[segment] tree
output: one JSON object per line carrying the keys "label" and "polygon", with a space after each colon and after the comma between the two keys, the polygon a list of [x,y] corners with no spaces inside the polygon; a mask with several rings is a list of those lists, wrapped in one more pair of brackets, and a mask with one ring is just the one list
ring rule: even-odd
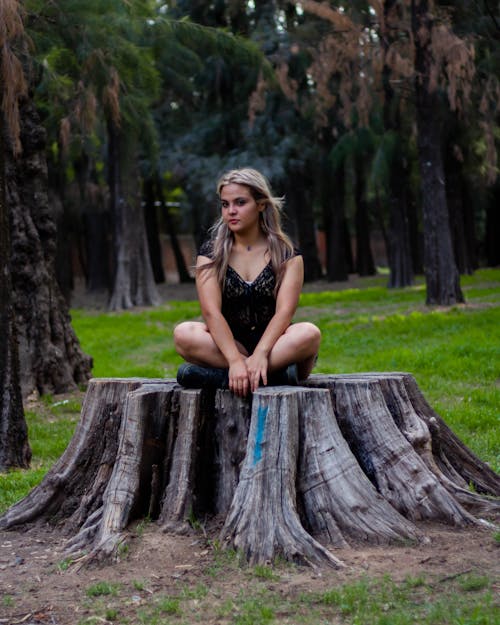
{"label": "tree", "polygon": [[143,210],[141,204],[142,200],[140,178],[138,168],[137,139],[131,129],[124,133],[115,121],[111,119],[108,122],[108,161],[111,215],[113,227],[114,259],[114,279],[109,305],[109,310],[120,310],[138,306],[158,305],[160,301],[155,285],[148,245]]}
{"label": "tree", "polygon": [[439,521],[454,528],[481,523],[476,517],[495,517],[500,511],[499,501],[484,494],[500,495],[500,477],[466,448],[427,403],[410,374],[363,373],[348,375],[313,375],[305,386],[260,388],[247,400],[226,391],[183,389],[172,380],[92,379],[75,433],[65,452],[39,486],[0,517],[0,530],[24,524],[52,523],[70,535],[67,545],[68,556],[79,560],[79,566],[118,556],[131,521],[148,515],[164,533],[189,533],[194,517],[223,524],[219,536],[222,546],[237,548],[250,563],[266,563],[280,557],[300,563],[342,566],[331,550],[351,544],[420,541],[425,533],[418,521]]}
{"label": "tree", "polygon": [[46,135],[32,101],[26,98],[21,107],[21,136],[22,155],[9,172],[7,180],[7,201],[12,217],[12,279],[14,295],[14,307],[19,336],[21,371],[21,384],[25,397],[34,390],[41,394],[65,392],[86,384],[90,376],[92,360],[82,350],[72,327],[67,303],[57,283],[55,270],[56,236],[55,215],[49,202],[46,157]]}
{"label": "tree", "polygon": [[325,156],[320,171],[321,180],[319,185],[321,204],[323,208],[323,226],[327,243],[326,248],[326,276],[329,281],[348,281],[349,273],[354,271],[351,252],[351,240],[345,213],[345,169],[343,163],[335,169],[332,168],[329,158]]}
{"label": "tree", "polygon": [[426,304],[452,305],[463,302],[464,298],[460,288],[459,277],[453,252],[445,187],[445,176],[442,155],[443,145],[441,131],[442,119],[440,114],[443,109],[441,98],[436,84],[432,84],[431,78],[438,71],[436,53],[436,32],[429,2],[425,0],[412,0],[412,30],[415,44],[415,64],[416,78],[415,83],[419,162],[422,185],[422,204],[424,228],[424,265],[427,291]]}
{"label": "tree", "polygon": [[486,218],[487,219],[486,230],[485,252],[487,261],[490,266],[500,266],[500,250],[498,244],[498,234],[500,231],[500,217],[498,207],[500,200],[500,178],[494,186],[491,192],[487,209]]}
{"label": "tree", "polygon": [[408,190],[409,180],[408,161],[401,131],[402,121],[401,106],[399,100],[400,96],[393,87],[393,78],[394,70],[389,61],[399,43],[401,31],[399,13],[399,3],[395,0],[386,0],[383,4],[383,21],[381,25],[381,48],[383,52],[382,84],[384,91],[383,112],[385,133],[380,145],[387,150],[384,161],[389,163],[389,176],[388,191],[385,199],[389,206],[389,232],[388,251],[390,272],[389,287],[400,288],[413,284],[414,272],[411,255]]}
{"label": "tree", "polygon": [[[447,139],[449,146],[447,164],[452,176],[459,177],[459,182],[455,179],[447,189],[451,202],[452,233],[459,271],[466,272],[475,269],[481,261],[489,266],[498,264],[498,245],[491,245],[498,237],[498,212],[493,208],[497,203],[494,198],[498,184],[498,137],[500,90],[498,79],[500,71],[500,10],[487,0],[481,0],[472,3],[459,0],[451,6],[447,3],[439,2],[449,12],[454,32],[463,39],[474,43],[474,62],[475,70],[468,104],[465,110],[457,111],[447,125]],[[460,192],[453,193],[460,186]]]}
{"label": "tree", "polygon": [[[67,211],[65,172],[71,169],[77,173],[81,218],[88,227],[96,221],[92,203],[90,175],[97,170],[96,159],[102,159],[104,150],[105,173],[100,182],[108,185],[110,238],[112,242],[111,267],[113,273],[110,306],[119,308],[157,303],[159,299],[154,283],[147,247],[140,193],[139,162],[141,152],[150,158],[154,157],[156,141],[151,105],[158,92],[158,76],[149,48],[143,37],[154,12],[151,3],[143,0],[109,2],[104,4],[95,0],[47,4],[30,0],[29,30],[36,45],[35,58],[39,68],[36,87],[37,102],[45,113],[45,121],[58,148],[54,166],[60,170],[52,178],[63,181],[56,189]],[[95,259],[91,257],[88,265],[95,267]],[[92,254],[92,245],[86,248]]]}
{"label": "tree", "polygon": [[[390,286],[402,286],[411,283],[414,270],[420,266],[415,250],[415,226],[419,220],[413,209],[415,202],[430,197],[427,178],[422,171],[420,178],[422,190],[413,197],[409,194],[416,186],[412,181],[415,157],[413,128],[416,111],[422,112],[422,69],[419,53],[415,54],[415,32],[411,33],[411,13],[406,2],[353,2],[348,5],[335,2],[327,4],[308,0],[300,3],[300,8],[324,28],[318,28],[315,44],[309,48],[311,60],[309,72],[313,88],[310,93],[318,125],[331,131],[339,143],[345,135],[366,126],[379,136],[377,147],[365,160],[365,171],[358,178],[371,177],[367,193],[355,192],[362,216],[365,199],[374,199],[385,230],[391,274]],[[465,127],[465,110],[469,128],[473,117],[477,128],[482,127],[481,150],[491,156],[482,159],[481,168],[491,171],[493,166],[492,125],[483,118],[487,109],[493,110],[499,97],[494,98],[496,80],[489,75],[487,80],[475,80],[471,40],[482,42],[477,31],[484,27],[485,19],[479,16],[478,3],[458,3],[458,7],[442,2],[434,4],[435,27],[432,33],[432,54],[426,68],[428,93],[433,92],[436,127],[446,128],[456,116]],[[465,248],[469,251],[475,246],[460,235],[462,231],[473,234],[470,206],[460,207],[454,202],[455,250],[463,257]],[[449,255],[446,230],[450,230],[447,213],[437,226],[446,228],[438,246],[443,253],[440,265],[450,265],[449,273],[455,274],[453,252]],[[429,250],[436,232],[436,224],[425,219],[424,226]],[[435,148],[443,152],[448,147],[443,136],[435,137]],[[420,162],[429,164],[429,153],[423,158],[423,143],[418,143]],[[430,132],[420,114],[420,137]],[[433,160],[431,169],[437,176],[440,169],[438,161]],[[471,93],[483,96],[471,107]],[[431,294],[429,302],[448,300]],[[457,292],[449,301],[460,301],[462,294]],[[438,175],[445,185],[445,173],[443,169]],[[366,228],[360,224],[359,229],[363,237]],[[426,267],[433,261],[432,255],[426,260]],[[443,197],[434,193],[433,202]],[[450,142],[453,151],[457,153],[457,146]],[[419,67],[414,66],[413,59],[418,59]],[[382,117],[383,131],[377,120]],[[454,289],[460,290],[458,279]],[[484,55],[490,60],[493,54]]]}
{"label": "tree", "polygon": [[[311,126],[277,87],[276,78],[268,68],[277,68],[284,58],[292,57],[290,36],[282,27],[282,3],[258,2],[253,8],[240,4],[223,2],[201,12],[199,3],[177,3],[172,15],[189,9],[191,17],[211,26],[245,24],[251,41],[260,43],[267,62],[237,51],[230,57],[217,54],[207,55],[205,61],[192,69],[197,96],[174,115],[178,140],[167,142],[162,152],[165,164],[175,172],[183,171],[183,179],[192,207],[192,219],[197,240],[214,218],[214,182],[222,170],[249,165],[259,168],[271,181],[277,193],[285,195],[285,226],[302,250],[307,281],[322,277],[316,241],[315,197],[313,184],[314,149],[308,137]],[[294,76],[300,81],[306,81],[305,65],[298,63]],[[202,211],[204,203],[211,209]]]}
{"label": "tree", "polygon": [[[38,45],[37,58],[43,62],[40,69],[41,79],[37,91],[39,103],[43,105],[54,138],[60,133],[59,169],[77,172],[80,190],[89,188],[89,173],[97,170],[96,159],[104,160],[104,181],[109,191],[109,222],[112,231],[114,276],[110,304],[112,308],[158,302],[146,247],[141,202],[137,191],[149,177],[163,176],[157,150],[159,137],[164,137],[169,153],[171,138],[165,135],[169,114],[195,98],[196,88],[189,73],[193,64],[201,66],[199,57],[207,53],[223,62],[231,55],[257,67],[262,63],[256,47],[226,33],[172,18],[172,11],[166,16],[165,7],[143,0],[103,3],[92,0],[65,2],[63,11],[57,2],[49,4],[29,0],[34,10],[32,25],[35,41]],[[92,225],[95,220],[89,215],[90,193],[80,193],[85,225]],[[249,76],[250,85],[258,73],[256,68]],[[229,135],[236,125],[227,124],[226,130]]]}
{"label": "tree", "polygon": [[11,160],[20,153],[18,99],[25,91],[24,71],[12,48],[24,35],[19,3],[14,0],[3,2],[0,8],[0,471],[15,467],[28,468],[31,456],[23,407],[19,374],[19,358],[17,340],[17,330],[12,298],[11,255],[11,218],[6,196],[6,160]]}

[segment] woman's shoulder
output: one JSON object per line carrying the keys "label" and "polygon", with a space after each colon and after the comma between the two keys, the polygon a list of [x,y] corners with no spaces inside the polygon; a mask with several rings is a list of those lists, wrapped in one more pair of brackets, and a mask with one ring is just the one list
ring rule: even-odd
{"label": "woman's shoulder", "polygon": [[213,257],[213,240],[211,239],[207,239],[199,246],[198,251],[198,255],[207,257],[212,259]]}
{"label": "woman's shoulder", "polygon": [[286,249],[286,250],[284,254],[284,262],[286,262],[298,256],[302,257],[302,252],[300,248],[294,245],[293,246],[290,250],[290,248]]}

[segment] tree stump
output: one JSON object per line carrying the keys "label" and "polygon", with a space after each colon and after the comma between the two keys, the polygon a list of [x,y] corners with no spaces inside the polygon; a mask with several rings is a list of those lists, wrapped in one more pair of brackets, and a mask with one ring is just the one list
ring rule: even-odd
{"label": "tree stump", "polygon": [[221,544],[240,550],[249,563],[273,562],[277,557],[317,565],[343,566],[332,552],[334,548],[366,542],[418,541],[426,538],[417,523],[421,520],[441,521],[452,526],[492,522],[500,513],[500,477],[465,447],[427,403],[412,376],[406,373],[370,373],[343,375],[313,375],[301,386],[263,387],[247,399],[238,398],[229,391],[184,390],[174,380],[136,379],[92,379],[82,407],[81,419],[65,452],[37,487],[0,517],[0,530],[48,522],[68,534],[67,553],[85,564],[118,556],[132,521],[146,517],[155,521],[162,532],[190,532],[195,519],[222,523]]}

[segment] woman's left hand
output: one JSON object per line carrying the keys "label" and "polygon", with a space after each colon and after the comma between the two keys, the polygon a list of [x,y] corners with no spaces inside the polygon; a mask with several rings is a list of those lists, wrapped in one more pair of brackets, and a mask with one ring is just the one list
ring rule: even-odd
{"label": "woman's left hand", "polygon": [[258,389],[261,378],[264,385],[267,385],[268,358],[265,353],[255,352],[246,359],[246,364],[251,387],[251,392],[254,392]]}

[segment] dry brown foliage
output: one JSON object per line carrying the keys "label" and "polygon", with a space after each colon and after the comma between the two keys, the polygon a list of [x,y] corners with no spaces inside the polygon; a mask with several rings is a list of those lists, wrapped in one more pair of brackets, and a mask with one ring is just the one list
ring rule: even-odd
{"label": "dry brown foliage", "polygon": [[82,110],[81,119],[81,123],[84,128],[90,129],[94,127],[97,119],[97,111],[98,105],[96,96],[93,90],[89,88],[85,90],[84,95],[84,99],[86,106]]}
{"label": "dry brown foliage", "polygon": [[71,135],[71,122],[69,116],[66,116],[61,119],[59,127],[59,142],[62,149],[63,154],[66,154],[69,146]]}
{"label": "dry brown foliage", "polygon": [[[315,121],[318,129],[330,128],[332,113],[347,128],[351,127],[354,119],[357,125],[368,125],[371,111],[376,104],[382,105],[386,92],[382,85],[382,75],[388,71],[390,84],[399,97],[399,105],[403,110],[414,96],[416,74],[414,64],[415,49],[411,25],[411,2],[407,0],[391,3],[384,0],[370,0],[370,16],[366,23],[356,23],[350,16],[348,3],[343,10],[324,2],[291,0],[301,9],[327,22],[332,29],[307,48],[313,61],[307,71],[312,85],[311,94],[315,107]],[[446,92],[451,110],[462,117],[471,105],[472,90],[476,80],[473,40],[460,38],[453,32],[450,15],[430,2],[432,28],[419,30],[417,38],[430,43],[433,56],[431,75],[419,78],[431,89],[439,88]],[[494,178],[497,162],[492,126],[493,116],[488,111],[496,111],[500,97],[500,80],[489,78],[485,83],[479,110],[485,121],[481,123],[487,154],[488,181]],[[288,63],[282,61],[276,69],[277,80],[284,95],[299,108],[298,84],[288,76]],[[264,109],[267,85],[262,78],[250,100],[249,117],[252,124],[256,114]],[[294,43],[291,53],[298,51],[299,43]],[[311,104],[302,100],[304,107]]]}
{"label": "dry brown foliage", "polygon": [[114,124],[118,126],[120,125],[121,116],[119,99],[121,82],[118,72],[115,67],[111,67],[110,72],[110,79],[109,83],[105,88],[103,92],[103,102],[109,113]]}
{"label": "dry brown foliage", "polygon": [[83,80],[80,80],[77,85],[74,99],[69,114],[61,120],[59,131],[59,139],[63,154],[67,154],[71,139],[73,126],[79,129],[82,135],[89,135],[94,128],[97,118],[97,99],[92,88],[85,85]]}
{"label": "dry brown foliage", "polygon": [[470,98],[473,78],[475,73],[474,54],[474,47],[467,41],[460,38],[453,33],[448,25],[441,24],[433,27],[431,35],[431,43],[434,61],[429,79],[429,87],[431,91],[437,88],[441,83],[446,89],[451,110],[456,110],[460,113],[470,102]]}
{"label": "dry brown foliage", "polygon": [[298,85],[296,81],[288,76],[288,64],[282,62],[276,70],[276,74],[278,79],[278,82],[283,92],[287,98],[293,102],[297,103],[297,97]]}
{"label": "dry brown foliage", "polygon": [[305,11],[330,22],[338,31],[352,32],[353,24],[352,20],[344,13],[324,2],[323,3],[312,0],[299,1],[295,0],[292,4],[300,4]]}
{"label": "dry brown foliage", "polygon": [[24,28],[22,20],[20,3],[16,0],[1,0],[0,5],[0,72],[1,106],[7,129],[12,140],[15,153],[19,153],[21,149],[19,136],[20,130],[18,105],[19,97],[26,93],[26,83],[22,65],[11,46],[23,36]]}
{"label": "dry brown foliage", "polygon": [[500,100],[500,83],[498,77],[491,75],[481,82],[482,94],[479,107],[479,111],[483,118],[480,124],[482,130],[486,148],[485,157],[485,177],[488,184],[493,184],[497,178],[498,172],[498,157],[495,136],[495,129],[497,125],[497,113]]}
{"label": "dry brown foliage", "polygon": [[384,19],[385,21],[384,12],[384,1],[380,0],[371,0],[369,3],[375,14],[377,20],[382,29],[384,26]]}
{"label": "dry brown foliage", "polygon": [[263,76],[262,72],[259,72],[259,74],[256,86],[249,99],[248,112],[249,124],[252,126],[258,113],[264,111],[268,86],[267,82]]}
{"label": "dry brown foliage", "polygon": [[490,120],[480,122],[480,126],[483,132],[483,137],[485,141],[486,149],[484,164],[485,162],[485,178],[488,184],[494,184],[498,175],[498,157],[494,131],[494,123]]}
{"label": "dry brown foliage", "polygon": [[[327,126],[329,115],[334,111],[348,129],[352,124],[354,110],[359,125],[367,125],[370,111],[377,100],[381,100],[384,94],[381,88],[381,75],[384,67],[390,71],[390,81],[394,88],[404,89],[404,95],[412,91],[415,76],[414,63],[414,48],[411,33],[409,1],[397,2],[388,10],[387,3],[381,0],[370,1],[371,13],[369,23],[358,23],[350,18],[348,4],[344,10],[313,0],[307,0],[299,3],[303,10],[328,22],[332,27],[330,32],[308,50],[314,59],[308,71],[313,81],[318,125]],[[461,114],[470,105],[475,69],[473,43],[457,36],[453,31],[447,13],[436,13],[432,15],[433,28],[421,29],[417,35],[421,42],[429,42],[432,50],[433,62],[430,76],[424,77],[429,89],[441,88],[446,91],[451,109]],[[296,96],[287,77],[286,65],[280,69],[280,83],[284,92],[288,91],[295,102]]]}
{"label": "dry brown foliage", "polygon": [[[378,43],[374,41],[372,31],[361,24],[356,23],[343,11],[313,0],[309,0],[301,3],[302,9],[329,22],[332,27],[331,32],[322,39],[315,48],[310,50],[314,60],[309,69],[310,75],[315,85],[315,95],[319,126],[328,125],[328,112],[337,107],[339,117],[348,129],[352,124],[353,113],[356,109],[359,125],[368,124],[368,116],[372,107],[374,94],[373,85],[373,78],[380,68],[378,49]],[[331,87],[332,79],[337,83],[338,91],[334,92]]]}

